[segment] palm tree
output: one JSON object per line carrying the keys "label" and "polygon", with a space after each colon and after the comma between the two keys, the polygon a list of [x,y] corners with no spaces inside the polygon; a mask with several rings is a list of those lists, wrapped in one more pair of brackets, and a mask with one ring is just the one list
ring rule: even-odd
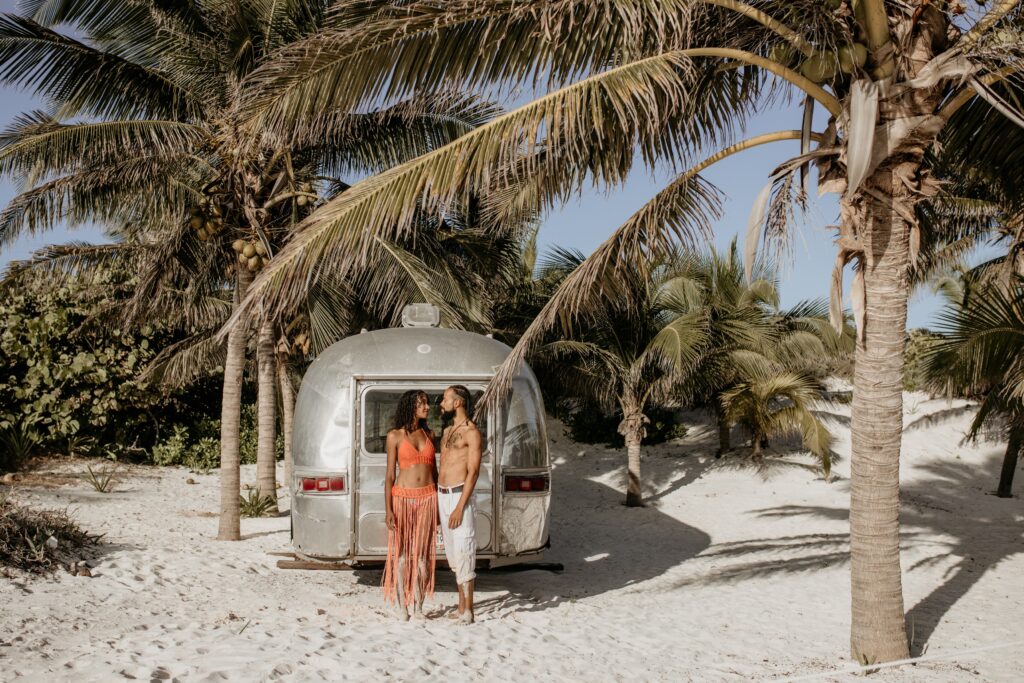
{"label": "palm tree", "polygon": [[[51,0],[24,3],[24,14],[0,17],[0,77],[5,83],[31,86],[55,103],[56,117],[36,112],[20,119],[0,140],[0,172],[26,178],[28,187],[10,203],[0,218],[0,244],[65,222],[72,226],[92,221],[126,227],[137,237],[139,262],[146,264],[131,312],[140,321],[172,289],[191,286],[181,278],[190,274],[204,281],[192,291],[219,287],[233,293],[236,307],[244,298],[253,273],[269,260],[337,174],[376,172],[447,142],[493,116],[494,108],[474,98],[444,96],[413,99],[359,113],[332,107],[322,112],[317,136],[297,143],[285,131],[276,135],[241,128],[240,82],[276,49],[315,32],[323,24],[325,2],[227,3],[214,0],[186,3]],[[218,539],[239,539],[239,441],[240,389],[251,326],[238,316],[228,320],[221,430],[221,516]],[[224,343],[198,328],[192,358]],[[260,318],[286,322],[300,308],[262,307]],[[273,395],[272,372],[262,374],[261,394]],[[80,262],[103,257],[110,249],[77,254]],[[271,435],[270,412],[263,410],[260,432]],[[73,25],[76,37],[53,30],[56,25]],[[263,462],[265,489],[274,463]]]}
{"label": "palm tree", "polygon": [[[627,491],[625,503],[629,507],[642,506],[641,448],[649,419],[646,413],[651,405],[663,405],[671,400],[681,377],[696,364],[708,342],[705,310],[681,310],[674,258],[657,265],[648,277],[639,271],[629,274],[623,273],[615,289],[621,294],[596,303],[573,319],[564,321],[559,340],[546,343],[536,354],[543,361],[553,362],[563,382],[590,397],[604,410],[621,414],[622,418],[618,430],[624,437],[627,451]],[[571,272],[584,260],[581,254],[560,250],[548,257],[542,277]]]}
{"label": "palm tree", "polygon": [[[899,555],[899,459],[902,428],[901,362],[905,333],[908,274],[922,240],[914,207],[942,190],[930,173],[938,157],[976,164],[1019,197],[1020,181],[999,177],[998,169],[1019,163],[1024,135],[1012,122],[1024,120],[1011,104],[1020,90],[1021,0],[994,0],[977,14],[965,15],[962,3],[925,3],[915,10],[884,0],[768,2],[752,5],[736,0],[676,0],[658,4],[618,0],[603,3],[511,2],[414,2],[384,7],[352,1],[337,4],[320,34],[286,50],[247,80],[248,127],[283,131],[299,124],[315,136],[319,110],[443,88],[511,86],[531,81],[549,92],[436,151],[358,184],[309,218],[302,234],[256,282],[251,298],[298,299],[317,268],[343,272],[373,238],[406,232],[413,205],[436,211],[471,188],[491,186],[497,169],[518,168],[530,182],[517,201],[544,208],[586,183],[617,185],[638,157],[651,164],[666,159],[686,169],[618,230],[563,285],[512,353],[494,389],[506,388],[515,367],[560,315],[580,309],[612,270],[635,267],[668,248],[671,234],[686,240],[706,226],[714,201],[698,173],[715,160],[773,141],[801,140],[801,154],[774,173],[775,206],[786,202],[810,163],[818,168],[820,189],[841,193],[835,290],[841,292],[843,266],[856,262],[851,298],[858,330],[854,401],[851,492],[852,652],[857,660],[883,661],[908,656]],[[747,117],[773,102],[780,91],[805,98],[804,126],[732,142]],[[755,206],[747,251],[754,251],[768,215],[768,238],[784,236],[786,211],[763,211],[772,194],[769,187]],[[828,113],[829,123],[819,132],[811,131],[815,102]],[[353,13],[362,11],[363,25],[352,30]],[[982,129],[994,142],[977,144]]]}
{"label": "palm tree", "polygon": [[971,439],[977,438],[984,426],[992,424],[1005,431],[1007,442],[997,493],[1001,497],[1011,497],[1013,478],[1024,436],[1024,360],[1019,351],[1024,343],[1024,277],[1013,276],[1006,285],[991,283],[967,290],[968,294],[948,303],[945,311],[941,314],[937,331],[942,335],[924,354],[924,375],[931,388],[950,394],[980,396],[981,402],[967,436]]}
{"label": "palm tree", "polygon": [[731,450],[731,429],[735,421],[730,417],[722,396],[742,383],[758,382],[784,375],[802,386],[804,380],[821,372],[820,363],[853,351],[852,332],[846,324],[840,335],[830,325],[827,304],[819,301],[801,302],[789,310],[779,310],[779,287],[773,262],[765,258],[755,259],[750,278],[743,277],[746,269],[734,239],[723,252],[711,248],[702,252],[685,252],[674,268],[674,298],[680,310],[700,312],[707,323],[707,341],[699,362],[679,382],[686,403],[709,405],[715,414],[719,433],[718,457]]}
{"label": "palm tree", "polygon": [[761,460],[764,442],[769,438],[795,433],[801,436],[805,447],[820,461],[823,474],[827,479],[830,475],[833,456],[832,449],[833,437],[812,411],[822,397],[822,386],[809,376],[780,369],[763,373],[759,367],[744,373],[741,379],[721,394],[722,409],[728,422],[743,425],[751,435],[751,458]]}

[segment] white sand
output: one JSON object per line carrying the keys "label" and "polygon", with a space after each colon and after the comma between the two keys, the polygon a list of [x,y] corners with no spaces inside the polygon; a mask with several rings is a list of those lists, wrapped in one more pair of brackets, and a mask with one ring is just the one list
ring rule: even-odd
{"label": "white sand", "polygon": [[[643,510],[623,508],[624,453],[571,443],[554,424],[551,447],[557,463],[550,561],[565,563],[565,572],[482,573],[478,580],[478,624],[461,628],[440,617],[456,600],[450,573],[441,573],[429,621],[399,623],[388,618],[380,600],[378,571],[343,572],[278,570],[268,551],[288,550],[288,518],[243,520],[243,542],[216,543],[217,476],[199,476],[182,469],[135,468],[112,494],[98,494],[80,480],[56,489],[15,487],[20,500],[47,506],[71,506],[84,527],[107,535],[91,579],[62,573],[42,580],[0,579],[0,677],[3,681],[230,680],[588,680],[737,681],[823,674],[815,680],[855,680],[853,675],[832,673],[849,666],[849,584],[847,548],[848,463],[835,466],[840,479],[829,484],[808,469],[780,464],[762,472],[713,459],[713,429],[698,425],[682,443],[647,448],[644,466],[652,504]],[[906,433],[904,454],[904,593],[915,628],[916,650],[941,659],[877,672],[875,681],[1021,681],[1024,675],[1019,645],[965,655],[959,651],[1020,641],[1024,599],[1024,502],[993,497],[1003,444],[957,445],[969,418],[958,416]],[[908,423],[948,408],[945,402],[907,395]],[[839,426],[840,452],[849,454],[848,428]],[[242,481],[254,481],[254,468],[245,467]],[[81,461],[64,467],[84,471]]]}

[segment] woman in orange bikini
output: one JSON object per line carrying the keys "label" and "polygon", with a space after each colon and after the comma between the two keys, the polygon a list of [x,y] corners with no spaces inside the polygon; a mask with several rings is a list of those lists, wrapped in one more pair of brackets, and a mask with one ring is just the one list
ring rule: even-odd
{"label": "woman in orange bikini", "polygon": [[434,436],[427,425],[429,406],[427,393],[413,389],[402,394],[396,408],[393,429],[388,433],[386,442],[387,470],[385,477],[385,504],[388,533],[388,551],[383,580],[385,601],[395,601],[398,617],[403,620],[409,620],[408,606],[412,605],[414,615],[421,619],[423,599],[433,594],[435,563],[435,536],[438,522]]}

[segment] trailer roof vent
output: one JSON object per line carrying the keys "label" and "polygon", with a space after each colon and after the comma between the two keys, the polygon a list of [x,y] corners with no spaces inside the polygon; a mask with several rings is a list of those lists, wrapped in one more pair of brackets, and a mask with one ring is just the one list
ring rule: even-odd
{"label": "trailer roof vent", "polygon": [[418,303],[408,305],[403,309],[401,319],[403,327],[435,327],[439,326],[440,320],[440,311],[436,306],[426,303]]}

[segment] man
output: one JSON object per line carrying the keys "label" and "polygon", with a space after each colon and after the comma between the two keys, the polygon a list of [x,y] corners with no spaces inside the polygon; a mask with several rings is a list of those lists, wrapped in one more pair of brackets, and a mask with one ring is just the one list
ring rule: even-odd
{"label": "man", "polygon": [[463,385],[453,385],[446,389],[440,404],[443,420],[450,425],[442,431],[438,486],[438,505],[444,548],[449,565],[455,574],[459,598],[457,612],[452,616],[463,624],[474,623],[473,599],[476,545],[475,534],[475,508],[473,496],[479,473],[482,454],[482,435],[472,420],[471,394]]}

